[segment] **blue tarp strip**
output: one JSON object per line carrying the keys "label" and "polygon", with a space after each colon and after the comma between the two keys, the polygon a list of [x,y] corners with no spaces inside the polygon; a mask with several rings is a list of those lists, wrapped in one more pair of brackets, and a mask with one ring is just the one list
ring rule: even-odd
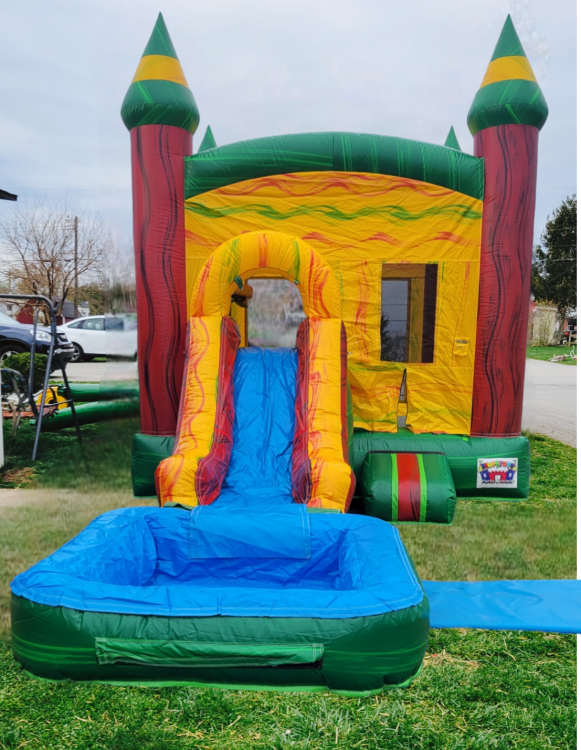
{"label": "blue tarp strip", "polygon": [[524,580],[520,581],[455,582],[424,581],[423,585],[430,604],[430,626],[434,628],[477,628],[493,630],[520,630],[565,633],[581,633],[581,580]]}

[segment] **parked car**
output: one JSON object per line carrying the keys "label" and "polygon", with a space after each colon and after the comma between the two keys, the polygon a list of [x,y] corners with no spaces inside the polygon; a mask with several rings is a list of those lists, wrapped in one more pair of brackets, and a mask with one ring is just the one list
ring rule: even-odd
{"label": "parked car", "polygon": [[80,361],[90,359],[98,356],[131,358],[135,358],[137,353],[137,324],[135,315],[125,314],[127,315],[102,315],[82,317],[59,326],[58,330],[66,334],[76,350],[72,361]]}
{"label": "parked car", "polygon": [[[9,355],[30,351],[33,338],[33,325],[20,323],[4,313],[0,312],[0,363]],[[67,337],[66,333],[57,329],[57,339],[55,351],[60,350],[66,363],[73,360],[74,354],[74,347]],[[37,327],[35,353],[48,355],[51,338],[49,327]]]}

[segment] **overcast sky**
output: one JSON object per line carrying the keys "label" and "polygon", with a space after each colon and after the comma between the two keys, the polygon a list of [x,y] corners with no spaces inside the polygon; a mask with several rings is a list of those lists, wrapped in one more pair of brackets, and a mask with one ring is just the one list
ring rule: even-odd
{"label": "overcast sky", "polygon": [[[576,0],[302,0],[97,0],[29,0],[19,3],[2,3],[0,30],[0,186],[21,196],[44,195],[102,209],[125,244],[131,236],[131,187],[129,137],[119,115],[120,106],[161,9],[201,115],[201,124],[193,139],[196,151],[207,125],[211,124],[218,145],[275,134],[336,130],[393,135],[442,144],[452,124],[463,150],[472,153],[473,141],[466,124],[467,111],[480,84],[507,14],[510,12],[549,107],[549,118],[541,133],[535,239],[539,238],[548,214],[568,195],[576,192]],[[0,217],[13,209],[13,204],[0,200]]]}

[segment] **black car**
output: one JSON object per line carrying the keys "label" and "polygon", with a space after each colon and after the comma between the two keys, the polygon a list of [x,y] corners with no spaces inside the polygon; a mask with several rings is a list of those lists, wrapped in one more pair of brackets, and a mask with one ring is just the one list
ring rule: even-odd
{"label": "black car", "polygon": [[[0,311],[0,363],[10,354],[22,353],[30,351],[33,338],[33,326],[29,324],[22,324]],[[42,327],[37,327],[35,353],[48,355],[51,338],[49,329]],[[55,354],[58,348],[62,353],[64,362],[68,363],[74,356],[74,347],[65,334],[57,331],[57,338]]]}

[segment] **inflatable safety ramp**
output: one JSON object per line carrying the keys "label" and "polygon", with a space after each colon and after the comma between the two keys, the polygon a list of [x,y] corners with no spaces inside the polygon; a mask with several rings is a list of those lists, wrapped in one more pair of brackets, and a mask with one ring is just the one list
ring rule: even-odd
{"label": "inflatable safety ramp", "polygon": [[360,480],[360,489],[363,513],[391,522],[452,523],[456,505],[456,494],[454,482],[448,461],[443,452],[425,452],[373,450],[366,455],[361,471]]}
{"label": "inflatable safety ramp", "polygon": [[12,581],[12,640],[15,657],[29,673],[48,679],[92,681],[123,684],[181,684],[256,688],[329,689],[344,694],[364,695],[389,687],[403,687],[420,671],[429,631],[427,599],[396,528],[379,520],[336,513],[309,513],[305,505],[289,504],[267,511],[214,506],[186,509],[135,508],[112,511],[96,519],[74,540]]}

